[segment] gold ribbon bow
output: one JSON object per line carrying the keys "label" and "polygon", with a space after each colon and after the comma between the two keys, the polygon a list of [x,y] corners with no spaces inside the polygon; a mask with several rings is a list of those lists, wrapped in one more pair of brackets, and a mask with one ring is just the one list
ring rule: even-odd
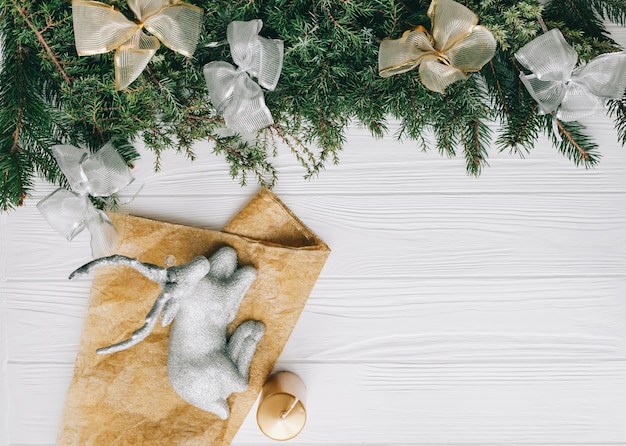
{"label": "gold ribbon bow", "polygon": [[[138,20],[134,22],[128,19],[119,11],[108,5],[100,2],[87,0],[73,0],[72,5],[76,49],[80,56],[100,54],[116,50],[114,58],[115,66],[116,90],[127,88],[141,73],[160,46],[159,41],[171,49],[188,57],[192,55],[197,45],[203,21],[203,9],[177,0],[128,0],[128,4]],[[149,31],[152,35],[144,34],[143,29]]]}
{"label": "gold ribbon bow", "polygon": [[490,31],[483,26],[478,26],[478,16],[464,6],[451,0],[433,0],[427,13],[432,23],[432,35],[420,26],[413,30],[407,30],[399,40],[384,39],[381,43],[379,53],[379,74],[384,77],[406,72],[418,66],[421,81],[430,90],[444,94],[445,88],[454,82],[468,78],[468,72],[478,71],[495,55],[496,41]]}

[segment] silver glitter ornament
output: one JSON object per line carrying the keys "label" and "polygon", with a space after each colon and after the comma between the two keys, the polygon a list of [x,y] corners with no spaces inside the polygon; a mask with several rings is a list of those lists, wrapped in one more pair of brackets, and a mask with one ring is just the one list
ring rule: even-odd
{"label": "silver glitter ornament", "polygon": [[161,285],[162,290],[145,319],[145,324],[124,341],[99,349],[96,353],[107,354],[122,351],[139,343],[149,335],[160,316],[162,325],[166,326],[173,322],[169,336],[168,357],[168,375],[173,388],[184,400],[197,407],[215,414],[223,419],[228,418],[230,411],[226,400],[231,393],[244,391],[248,388],[250,363],[265,329],[263,322],[250,320],[241,323],[231,336],[227,337],[226,327],[234,320],[244,296],[256,278],[256,270],[250,266],[237,267],[237,253],[230,247],[223,247],[209,258],[198,256],[188,264],[165,268],[120,255],[115,255],[95,260],[83,266],[70,275],[70,280],[79,277],[98,267],[124,265],[132,268]]}

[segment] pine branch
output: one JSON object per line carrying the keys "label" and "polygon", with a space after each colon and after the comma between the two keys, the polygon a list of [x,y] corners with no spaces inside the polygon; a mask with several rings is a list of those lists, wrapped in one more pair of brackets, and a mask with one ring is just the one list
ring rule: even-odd
{"label": "pine branch", "polygon": [[622,145],[626,145],[626,99],[621,99],[619,100],[611,100],[608,102],[609,114],[614,119],[615,123],[615,127],[618,132],[618,138]]}
{"label": "pine branch", "polygon": [[508,120],[503,125],[502,130],[496,142],[500,151],[508,150],[521,156],[530,151],[536,142],[541,128],[541,121],[538,116],[538,106],[534,104],[524,110],[521,106],[514,115],[509,116]]}
{"label": "pine branch", "polygon": [[310,178],[317,174],[324,164],[319,160],[317,160],[314,153],[295,135],[289,135],[281,125],[275,123],[268,128],[264,133],[269,134],[273,147],[277,147],[277,142],[273,135],[276,135],[279,141],[290,149],[291,152],[300,163],[307,171],[305,178]]}
{"label": "pine branch", "polygon": [[626,25],[626,3],[622,0],[589,0],[590,5],[597,14],[604,19],[606,19],[618,24]]}
{"label": "pine branch", "polygon": [[[491,135],[485,123],[499,118],[502,123],[497,142],[499,148],[521,153],[532,148],[541,129],[552,136],[555,147],[575,162],[589,167],[597,161],[596,147],[578,123],[557,123],[553,132],[551,119],[538,114],[537,105],[521,84],[513,53],[541,33],[542,4],[547,27],[559,27],[584,61],[618,47],[607,35],[602,19],[626,22],[626,3],[622,0],[483,0],[457,0],[479,14],[479,23],[490,28],[499,45],[496,55],[480,72],[471,74],[467,82],[454,83],[444,96],[425,89],[416,70],[385,79],[377,74],[378,47],[383,38],[399,38],[402,32],[418,25],[431,26],[426,13],[432,0],[401,2],[394,0],[265,0],[261,1],[185,0],[205,9],[204,31],[193,58],[186,58],[162,45],[138,79],[126,91],[115,92],[113,54],[78,57],[75,51],[70,1],[66,0],[0,0],[2,7],[0,38],[4,45],[0,89],[0,143],[1,207],[18,206],[36,174],[59,184],[64,180],[48,148],[58,142],[87,146],[94,151],[110,140],[129,163],[139,155],[130,143],[140,136],[146,147],[154,151],[158,164],[165,150],[176,150],[193,159],[195,142],[207,139],[215,143],[215,152],[224,156],[232,174],[243,183],[253,177],[262,184],[274,184],[277,173],[270,160],[279,145],[286,144],[308,178],[320,172],[327,163],[338,163],[348,125],[362,125],[378,138],[388,132],[387,118],[401,120],[396,138],[414,141],[423,151],[430,147],[426,136],[432,130],[438,152],[449,157],[463,149],[469,174],[478,175],[485,164]],[[228,46],[210,47],[206,43],[224,40],[229,21],[263,19],[262,36],[284,40],[285,50],[282,75],[276,90],[264,94],[276,126],[259,132],[256,143],[245,145],[235,138],[219,138],[223,121],[207,98],[202,66],[213,60],[233,61]],[[623,101],[610,101],[610,111],[622,143],[626,143],[626,120]],[[105,0],[130,18],[132,13],[126,0]]]}
{"label": "pine branch", "polygon": [[488,65],[490,72],[492,76],[489,77],[493,79],[493,85],[495,85],[495,90],[496,94],[492,96],[498,99],[493,101],[498,107],[501,111],[501,114],[505,116],[510,116],[510,110],[507,104],[507,99],[504,92],[505,91],[502,85],[502,81],[498,75],[496,71],[496,67],[493,60],[488,63]]}
{"label": "pine branch", "polygon": [[588,36],[603,39],[608,38],[608,33],[603,23],[597,14],[589,0],[551,0],[546,6],[543,14],[545,21],[561,19],[571,28],[581,30]]}
{"label": "pine branch", "polygon": [[[553,115],[551,114],[545,115],[544,125],[552,139],[553,143],[558,149],[562,153],[577,165],[582,165],[587,168],[593,167],[598,163],[600,156],[597,154],[598,146],[589,136],[584,133],[585,126],[575,121],[569,122],[564,122],[557,120],[552,123]],[[558,133],[553,132],[554,124]]]}
{"label": "pine branch", "polygon": [[33,24],[29,19],[24,9],[20,7],[16,0],[10,0],[13,5],[15,9],[35,35],[40,43],[63,78],[70,85],[72,81],[66,73],[60,64],[57,58],[44,38],[42,34]]}
{"label": "pine branch", "polygon": [[487,147],[491,139],[490,130],[482,121],[475,120],[468,122],[462,135],[462,139],[464,147],[464,153],[466,161],[466,165],[467,173],[474,176],[479,176],[483,167],[488,165],[486,159],[488,154]]}
{"label": "pine branch", "polygon": [[2,177],[2,187],[0,209],[7,210],[22,205],[33,186],[32,177],[36,167],[45,172],[51,172],[49,176],[55,177],[53,165],[37,165],[35,160],[42,158],[31,157],[28,152],[45,151],[39,143],[46,142],[51,130],[49,109],[47,105],[37,93],[43,87],[37,65],[34,64],[33,49],[17,39],[15,31],[19,26],[7,13],[1,23],[1,32],[4,37],[2,48],[3,57],[0,67],[0,125],[3,131],[0,141],[0,173]]}
{"label": "pine branch", "polygon": [[239,178],[240,184],[243,186],[247,184],[247,178],[249,173],[253,173],[256,177],[258,183],[266,187],[273,187],[277,177],[277,172],[273,166],[267,161],[267,147],[257,145],[253,146],[244,144],[238,144],[235,148],[232,144],[232,138],[215,139],[211,138],[216,144],[214,152],[218,154],[223,154],[231,166],[230,173],[232,178]]}

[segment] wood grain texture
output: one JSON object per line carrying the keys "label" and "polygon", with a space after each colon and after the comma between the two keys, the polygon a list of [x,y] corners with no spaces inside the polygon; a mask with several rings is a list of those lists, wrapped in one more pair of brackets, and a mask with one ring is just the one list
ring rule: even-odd
{"label": "wood grain texture", "polygon": [[[330,166],[312,181],[302,180],[303,170],[284,147],[274,160],[282,173],[274,192],[333,249],[331,255],[277,366],[300,374],[308,386],[308,422],[302,434],[291,443],[303,446],[406,446],[567,445],[626,446],[626,150],[618,144],[612,125],[599,114],[585,121],[600,146],[603,158],[596,170],[577,168],[542,139],[525,158],[490,149],[490,165],[478,179],[465,176],[464,158],[443,159],[435,152],[423,153],[412,143],[373,139],[363,129],[351,128],[338,166]],[[55,188],[41,183],[27,205],[10,214],[0,214],[0,446],[50,446],[55,440],[78,346],[91,278],[67,282],[69,272],[90,259],[89,238],[85,232],[69,243],[47,227],[34,204]],[[218,230],[258,191],[254,184],[243,188],[229,178],[227,166],[208,143],[197,145],[195,163],[172,153],[165,154],[162,172],[152,172],[153,156],[146,152],[133,172],[144,188],[136,199],[121,209],[126,213]],[[235,439],[234,446],[275,444],[260,433],[252,411]],[[626,45],[626,30],[614,26],[611,31]]]}
{"label": "wood grain texture", "polygon": [[9,340],[6,305],[7,295],[5,287],[6,281],[7,241],[6,243],[7,214],[0,214],[0,444],[4,445],[8,443],[8,415],[9,411],[8,398],[8,350]]}

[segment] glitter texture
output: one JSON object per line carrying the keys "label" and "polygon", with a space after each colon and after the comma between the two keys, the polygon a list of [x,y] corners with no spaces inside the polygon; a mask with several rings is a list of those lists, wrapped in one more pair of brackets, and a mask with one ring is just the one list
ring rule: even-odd
{"label": "glitter texture", "polygon": [[169,337],[168,364],[168,373],[171,385],[184,400],[197,407],[215,414],[223,419],[228,418],[230,411],[226,400],[231,393],[245,391],[248,387],[249,368],[258,343],[266,329],[262,322],[249,320],[240,324],[229,338],[226,329],[235,317],[244,296],[256,278],[256,270],[250,266],[237,267],[237,254],[235,250],[227,246],[220,249],[209,259],[200,255],[187,264],[165,268],[120,255],[116,255],[95,260],[76,270],[69,278],[79,277],[100,266],[128,266],[161,285],[162,291],[147,315],[143,326],[137,330],[126,340],[98,350],[100,354],[114,353],[134,346],[149,335],[160,316],[163,327],[173,322]]}

